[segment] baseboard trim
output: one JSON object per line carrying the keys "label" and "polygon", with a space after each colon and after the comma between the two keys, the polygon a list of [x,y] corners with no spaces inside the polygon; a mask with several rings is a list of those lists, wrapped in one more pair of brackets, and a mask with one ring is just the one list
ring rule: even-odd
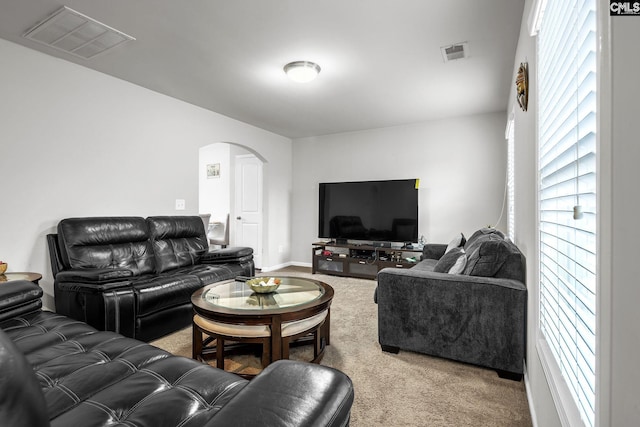
{"label": "baseboard trim", "polygon": [[303,267],[312,268],[312,263],[300,262],[290,262],[291,267],[292,266]]}
{"label": "baseboard trim", "polygon": [[274,266],[264,267],[261,270],[261,272],[268,272],[273,271],[287,267],[291,265],[291,263],[283,263]]}
{"label": "baseboard trim", "polygon": [[297,262],[287,262],[285,263],[284,263],[272,266],[264,267],[261,270],[261,272],[268,272],[277,270],[292,266],[299,267],[306,267],[311,268],[313,264],[309,263]]}
{"label": "baseboard trim", "polygon": [[533,427],[538,427],[537,418],[533,401],[528,374],[526,363],[526,361],[522,363],[524,363],[524,380],[525,388],[529,409]]}

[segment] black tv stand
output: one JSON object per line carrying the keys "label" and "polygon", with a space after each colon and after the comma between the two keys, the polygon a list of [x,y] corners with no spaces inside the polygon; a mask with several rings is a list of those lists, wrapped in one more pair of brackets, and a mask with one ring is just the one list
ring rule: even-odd
{"label": "black tv stand", "polygon": [[381,247],[365,244],[355,244],[332,242],[318,242],[312,244],[312,274],[318,273],[349,277],[356,277],[370,279],[376,279],[378,272],[385,267],[402,268],[412,268],[416,263],[406,260],[414,256],[417,262],[421,259],[422,249],[406,249],[387,247]]}

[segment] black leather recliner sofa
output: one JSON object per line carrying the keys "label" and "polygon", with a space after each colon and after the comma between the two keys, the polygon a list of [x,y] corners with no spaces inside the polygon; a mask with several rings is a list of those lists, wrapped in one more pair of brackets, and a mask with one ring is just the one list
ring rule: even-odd
{"label": "black leather recliner sofa", "polygon": [[42,289],[29,281],[13,281],[0,286],[0,426],[51,427],[145,426],[162,427],[264,426],[277,427],[294,426],[335,427],[348,425],[354,394],[353,385],[348,377],[335,369],[308,363],[283,360],[274,362],[250,382],[238,376],[191,359],[175,356],[143,342],[108,331],[98,331],[84,323],[55,313],[41,310]]}
{"label": "black leather recliner sofa", "polygon": [[145,341],[152,340],[190,325],[192,316],[191,295],[204,285],[241,276],[254,275],[253,249],[245,247],[228,248],[209,251],[207,236],[201,218],[197,216],[159,216],[146,218],[138,217],[95,217],[62,219],[57,226],[57,234],[47,235],[54,279],[54,292],[56,312],[87,323],[99,330],[108,330]]}

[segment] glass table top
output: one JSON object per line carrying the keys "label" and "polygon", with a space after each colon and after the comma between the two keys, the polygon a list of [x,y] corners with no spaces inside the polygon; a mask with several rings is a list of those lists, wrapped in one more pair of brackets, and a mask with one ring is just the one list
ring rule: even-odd
{"label": "glass table top", "polygon": [[275,292],[267,294],[257,294],[246,283],[238,281],[224,282],[205,290],[201,297],[207,305],[229,309],[242,310],[265,310],[292,307],[308,303],[320,298],[325,293],[325,289],[316,283],[307,279],[291,277],[285,277],[281,279],[281,284]]}

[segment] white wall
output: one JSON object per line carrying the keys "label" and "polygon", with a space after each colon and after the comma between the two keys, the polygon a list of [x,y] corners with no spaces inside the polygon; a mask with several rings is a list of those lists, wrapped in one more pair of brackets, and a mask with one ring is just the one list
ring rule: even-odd
{"label": "white wall", "polygon": [[530,89],[528,111],[522,111],[515,100],[515,83],[512,87],[508,111],[514,113],[515,194],[515,242],[527,259],[528,315],[527,332],[526,378],[532,413],[537,419],[537,426],[553,427],[561,425],[536,348],[538,316],[537,253],[537,198],[537,163],[536,126],[537,84],[536,49],[535,38],[529,36],[527,24],[532,1],[527,1],[524,9],[520,35],[514,63],[513,81],[515,82],[517,70],[521,62],[528,62],[529,70],[529,85]]}
{"label": "white wall", "polygon": [[[311,262],[310,244],[318,240],[318,183],[325,182],[416,178],[421,179],[419,194],[419,231],[428,241],[446,243],[459,231],[468,236],[477,229],[490,224],[495,225],[500,215],[504,192],[506,167],[505,114],[503,113],[480,115],[351,133],[347,133],[294,140],[293,152],[292,261],[305,265]],[[504,215],[497,228],[505,229],[506,219]]]}
{"label": "white wall", "polygon": [[[45,235],[54,231],[59,220],[66,217],[124,215],[198,214],[198,148],[217,142],[234,142],[259,152],[269,163],[268,178],[273,184],[265,196],[270,207],[278,206],[277,215],[270,211],[266,235],[279,237],[265,243],[264,262],[281,262],[282,254],[268,252],[278,247],[280,239],[289,239],[291,172],[291,140],[68,62],[5,41],[0,39],[0,93],[0,182],[3,187],[0,214],[0,259],[9,263],[9,271],[34,271],[43,273],[42,286],[46,292],[45,305],[52,308],[53,283],[46,245]],[[186,211],[174,211],[176,198],[186,199]]]}
{"label": "white wall", "polygon": [[[614,17],[610,18],[611,38],[611,150],[611,203],[611,250],[608,254],[611,262],[611,305],[609,309],[611,314],[611,358],[610,363],[611,375],[610,398],[611,407],[610,426],[638,425],[640,418],[640,369],[637,364],[640,351],[640,289],[638,277],[638,262],[640,235],[638,224],[638,215],[640,208],[638,185],[640,181],[640,145],[638,139],[638,128],[640,88],[637,82],[640,65],[640,50],[637,43],[640,38],[640,17]],[[606,8],[609,2],[602,2]]]}
{"label": "white wall", "polygon": [[[597,377],[600,399],[596,424],[602,427],[637,425],[640,414],[640,372],[637,362],[640,351],[640,312],[637,308],[640,297],[636,268],[640,235],[637,219],[640,203],[636,184],[640,179],[640,146],[637,141],[638,100],[640,96],[640,85],[629,83],[636,80],[640,62],[637,41],[640,37],[640,22],[637,17],[608,17],[609,1],[599,0],[601,32],[601,49],[602,67],[599,71],[601,81],[599,88],[599,180],[598,311],[598,346],[599,356]],[[513,88],[509,101],[509,112],[515,104],[515,124],[516,242],[527,258],[528,297],[527,389],[536,425],[547,427],[561,426],[561,422],[535,347],[538,318],[537,313],[538,308],[536,210],[537,175],[536,168],[536,56],[535,39],[528,35],[527,22],[533,1],[527,0],[524,10],[521,32],[514,64],[514,74],[520,62],[528,61],[531,91],[528,112],[522,112],[517,107]]]}
{"label": "white wall", "polygon": [[[199,163],[199,212],[204,214],[208,213],[212,215],[210,220],[225,221],[227,213],[230,213],[231,201],[231,182],[233,175],[232,164],[230,154],[230,144],[224,143],[216,143],[200,148]],[[220,176],[211,178],[207,176],[207,164],[220,164]]]}

